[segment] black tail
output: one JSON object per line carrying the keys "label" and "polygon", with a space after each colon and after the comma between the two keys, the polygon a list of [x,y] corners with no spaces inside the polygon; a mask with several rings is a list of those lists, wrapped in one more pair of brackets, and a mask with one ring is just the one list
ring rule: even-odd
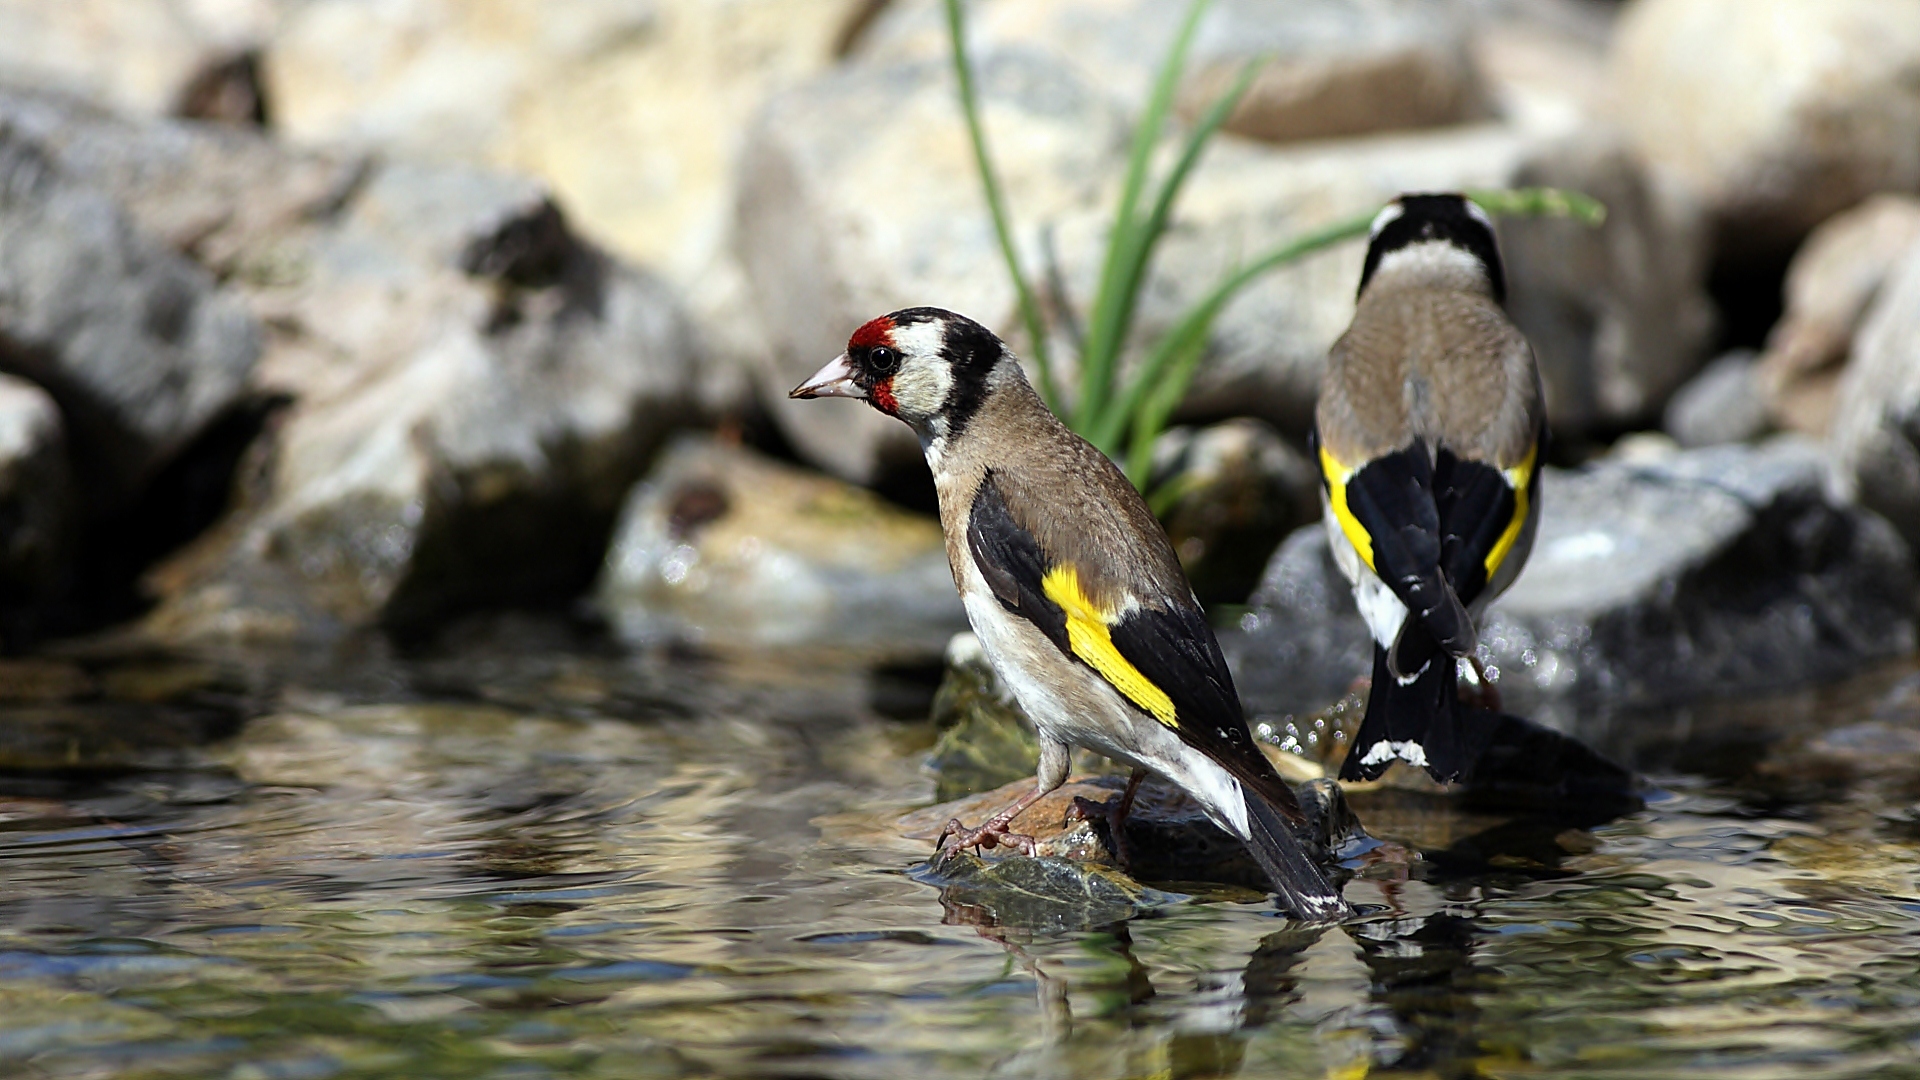
{"label": "black tail", "polygon": [[[1458,699],[1456,659],[1438,648],[1416,650],[1428,654],[1425,665],[1404,686],[1390,671],[1386,649],[1375,644],[1372,685],[1364,719],[1342,767],[1341,780],[1371,780],[1377,778],[1397,759],[1424,766],[1435,781],[1448,782],[1467,779],[1491,731],[1493,714],[1468,710]],[[1401,637],[1425,633],[1418,623],[1409,623]]]}
{"label": "black tail", "polygon": [[1250,834],[1246,842],[1247,848],[1269,877],[1283,907],[1295,917],[1307,921],[1335,920],[1351,914],[1350,908],[1314,858],[1308,847],[1293,831],[1285,815],[1250,785],[1242,784]]}

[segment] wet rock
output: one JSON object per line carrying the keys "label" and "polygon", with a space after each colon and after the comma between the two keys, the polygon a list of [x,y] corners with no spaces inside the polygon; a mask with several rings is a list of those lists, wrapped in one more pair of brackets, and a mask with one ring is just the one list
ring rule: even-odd
{"label": "wet rock", "polygon": [[262,346],[262,327],[239,298],[218,286],[212,275],[140,230],[107,195],[61,165],[54,153],[20,126],[0,124],[0,176],[6,195],[0,202],[0,303],[9,313],[0,335],[0,367],[47,388],[62,408],[78,486],[91,511],[104,514],[123,507],[156,471],[243,395]]}
{"label": "wet rock", "polygon": [[1843,370],[1853,352],[1858,330],[1893,272],[1920,242],[1920,198],[1881,194],[1822,223],[1795,254],[1785,285],[1785,314],[1769,335],[1760,375],[1772,415],[1783,427],[1820,437],[1828,431]]}
{"label": "wet rock", "polygon": [[702,436],[678,441],[627,501],[597,589],[598,604],[622,637],[634,643],[682,636],[716,644],[852,647],[904,654],[935,655],[964,623],[937,522],[891,506],[870,493]]}
{"label": "wet rock", "polygon": [[274,427],[254,498],[223,527],[149,576],[165,601],[148,626],[173,636],[277,636],[379,622],[406,627],[473,604],[534,601],[572,594],[592,581],[620,500],[668,429],[691,421],[695,360],[682,314],[662,283],[579,240],[540,184],[473,169],[396,164],[373,171],[338,214],[306,231],[276,238],[288,273],[256,283],[249,299],[274,315],[275,340],[255,382],[295,402]]}
{"label": "wet rock", "polygon": [[1157,508],[1197,594],[1205,603],[1242,601],[1257,583],[1271,552],[1290,531],[1319,515],[1318,478],[1310,463],[1263,421],[1242,418],[1203,428],[1179,427],[1163,433],[1154,445],[1153,486],[1168,502]]}
{"label": "wet rock", "polygon": [[1514,186],[1552,186],[1585,192],[1607,207],[1607,220],[1597,228],[1567,218],[1505,219],[1498,226],[1510,289],[1508,311],[1535,349],[1546,390],[1550,423],[1562,436],[1653,420],[1671,393],[1698,367],[1715,326],[1714,309],[1706,293],[1707,241],[1695,214],[1663,193],[1637,158],[1609,139],[1584,133],[1533,149],[1510,177]]}
{"label": "wet rock", "polygon": [[[1140,788],[1125,827],[1129,859],[1123,876],[1134,882],[1207,882],[1232,885],[1263,892],[1269,887],[1266,877],[1238,839],[1213,824],[1190,796],[1157,775],[1150,775]],[[1039,861],[1063,860],[1089,881],[1109,880],[1118,869],[1109,828],[1100,808],[1120,795],[1127,781],[1125,775],[1077,776],[1031,805],[1011,821],[1013,831],[1034,837]],[[1032,790],[1031,776],[979,794],[916,811],[899,819],[898,828],[906,838],[931,842],[951,818],[974,826]],[[1311,820],[1312,840],[1328,853],[1365,841],[1365,834],[1336,783],[1318,779],[1296,789]],[[1010,857],[993,861],[996,866],[1036,860]],[[935,865],[935,875],[947,873],[947,866]],[[1078,801],[1083,810],[1067,816]]]}
{"label": "wet rock", "polygon": [[0,6],[0,79],[16,85],[32,85],[74,94],[117,110],[154,117],[179,112],[194,99],[188,91],[208,84],[212,76],[236,58],[260,47],[293,0],[63,0],[58,3],[17,3]]}
{"label": "wet rock", "polygon": [[1920,246],[1911,246],[1891,275],[1866,316],[1853,345],[1853,355],[1842,375],[1828,443],[1834,462],[1836,487],[1890,520],[1910,544],[1920,543]]}
{"label": "wet rock", "polygon": [[1615,40],[1612,75],[1621,121],[1642,154],[1699,200],[1719,224],[1729,249],[1777,248],[1802,236],[1821,220],[1874,192],[1920,189],[1920,150],[1909,135],[1920,123],[1920,87],[1911,76],[1920,58],[1920,5],[1910,0],[1847,0],[1753,4],[1738,0],[1643,0],[1628,7]]}
{"label": "wet rock", "polygon": [[[68,468],[61,419],[52,398],[31,383],[0,374],[0,611],[18,610],[52,598],[60,592],[71,565],[75,497]],[[0,625],[0,640],[9,634]]]}
{"label": "wet rock", "polygon": [[1749,350],[1737,350],[1717,358],[1677,391],[1666,406],[1663,427],[1682,447],[1697,447],[1755,440],[1771,430],[1771,419],[1756,362],[1758,356]]}
{"label": "wet rock", "polygon": [[[1835,678],[1914,647],[1914,583],[1905,546],[1882,519],[1830,501],[1823,489],[1825,462],[1815,446],[1783,438],[1752,447],[1726,446],[1631,462],[1603,460],[1579,471],[1550,470],[1543,479],[1543,520],[1530,562],[1510,593],[1489,611],[1481,631],[1481,658],[1496,670],[1508,710],[1580,734],[1578,723],[1627,707],[1754,693]],[[1252,713],[1277,715],[1311,713],[1369,670],[1370,642],[1319,528],[1311,526],[1283,545],[1238,629],[1221,640]]]}

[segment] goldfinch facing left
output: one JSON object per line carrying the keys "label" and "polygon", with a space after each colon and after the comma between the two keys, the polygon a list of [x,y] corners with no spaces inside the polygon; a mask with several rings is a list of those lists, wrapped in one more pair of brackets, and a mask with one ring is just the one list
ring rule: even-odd
{"label": "goldfinch facing left", "polygon": [[1459,195],[1407,195],[1383,210],[1373,224],[1352,325],[1331,348],[1316,411],[1316,440],[1330,544],[1375,640],[1372,686],[1365,716],[1341,771],[1342,779],[1374,779],[1397,759],[1422,767],[1442,783],[1468,776],[1491,724],[1473,732],[1457,693],[1457,660],[1474,661],[1477,616],[1516,578],[1530,551],[1539,515],[1540,457],[1546,436],[1540,379],[1530,345],[1504,314],[1504,276],[1491,223],[1481,208]]}
{"label": "goldfinch facing left", "polygon": [[1037,728],[1041,748],[1037,788],[975,830],[949,823],[955,848],[1009,843],[1031,852],[1032,839],[1007,832],[1012,818],[1067,777],[1070,746],[1082,746],[1135,768],[1134,784],[1150,769],[1190,792],[1215,822],[1245,842],[1291,913],[1305,919],[1337,918],[1350,910],[1300,837],[1306,821],[1293,793],[1254,744],[1221,651],[1164,532],[1138,493],[1109,459],[1063,425],[1031,389],[1016,359],[997,337],[974,321],[938,308],[913,308],[873,320],[853,333],[846,351],[791,393],[793,397],[851,396],[909,424],[919,437],[934,477],[954,580],[985,654]]}

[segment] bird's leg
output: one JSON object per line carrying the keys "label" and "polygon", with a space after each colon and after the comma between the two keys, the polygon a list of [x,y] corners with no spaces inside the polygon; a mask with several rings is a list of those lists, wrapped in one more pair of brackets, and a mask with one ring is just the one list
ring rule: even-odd
{"label": "bird's leg", "polygon": [[[935,841],[936,860],[941,860],[969,847],[990,848],[1003,844],[1016,848],[1026,855],[1035,855],[1037,848],[1033,836],[1010,832],[1008,827],[1011,821],[1047,792],[1037,787],[974,829],[966,828],[958,818],[950,819]],[[951,846],[945,846],[949,836],[955,840]]]}
{"label": "bird's leg", "polygon": [[[1071,749],[1067,744],[1042,736],[1036,787],[975,829],[967,829],[957,818],[950,819],[935,841],[936,862],[968,847],[989,848],[1003,844],[1013,847],[1030,856],[1037,852],[1037,844],[1033,837],[1008,831],[1009,823],[1037,800],[1061,786],[1067,775]],[[955,838],[952,846],[946,846],[947,837]]]}
{"label": "bird's leg", "polygon": [[1503,712],[1502,699],[1497,687],[1488,677],[1485,668],[1476,654],[1469,653],[1464,657],[1473,672],[1475,686],[1470,690],[1463,691],[1459,696],[1466,702],[1480,708],[1497,713]]}
{"label": "bird's leg", "polygon": [[1146,769],[1135,767],[1125,788],[1118,798],[1097,804],[1082,796],[1076,796],[1064,815],[1068,821],[1091,821],[1104,817],[1109,827],[1113,852],[1117,863],[1123,869],[1130,869],[1131,859],[1124,827],[1139,788],[1148,773]]}

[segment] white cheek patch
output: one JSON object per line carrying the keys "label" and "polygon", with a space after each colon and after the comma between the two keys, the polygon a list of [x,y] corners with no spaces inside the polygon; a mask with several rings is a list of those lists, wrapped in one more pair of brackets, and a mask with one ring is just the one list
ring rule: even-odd
{"label": "white cheek patch", "polygon": [[892,393],[902,413],[913,416],[929,416],[938,411],[944,403],[953,381],[952,372],[943,355],[945,334],[943,324],[936,320],[898,324],[890,333],[893,346],[903,359],[900,369],[893,377]]}
{"label": "white cheek patch", "polygon": [[1471,216],[1490,231],[1494,229],[1493,221],[1487,213],[1476,203],[1470,199],[1463,199],[1463,204]]}

